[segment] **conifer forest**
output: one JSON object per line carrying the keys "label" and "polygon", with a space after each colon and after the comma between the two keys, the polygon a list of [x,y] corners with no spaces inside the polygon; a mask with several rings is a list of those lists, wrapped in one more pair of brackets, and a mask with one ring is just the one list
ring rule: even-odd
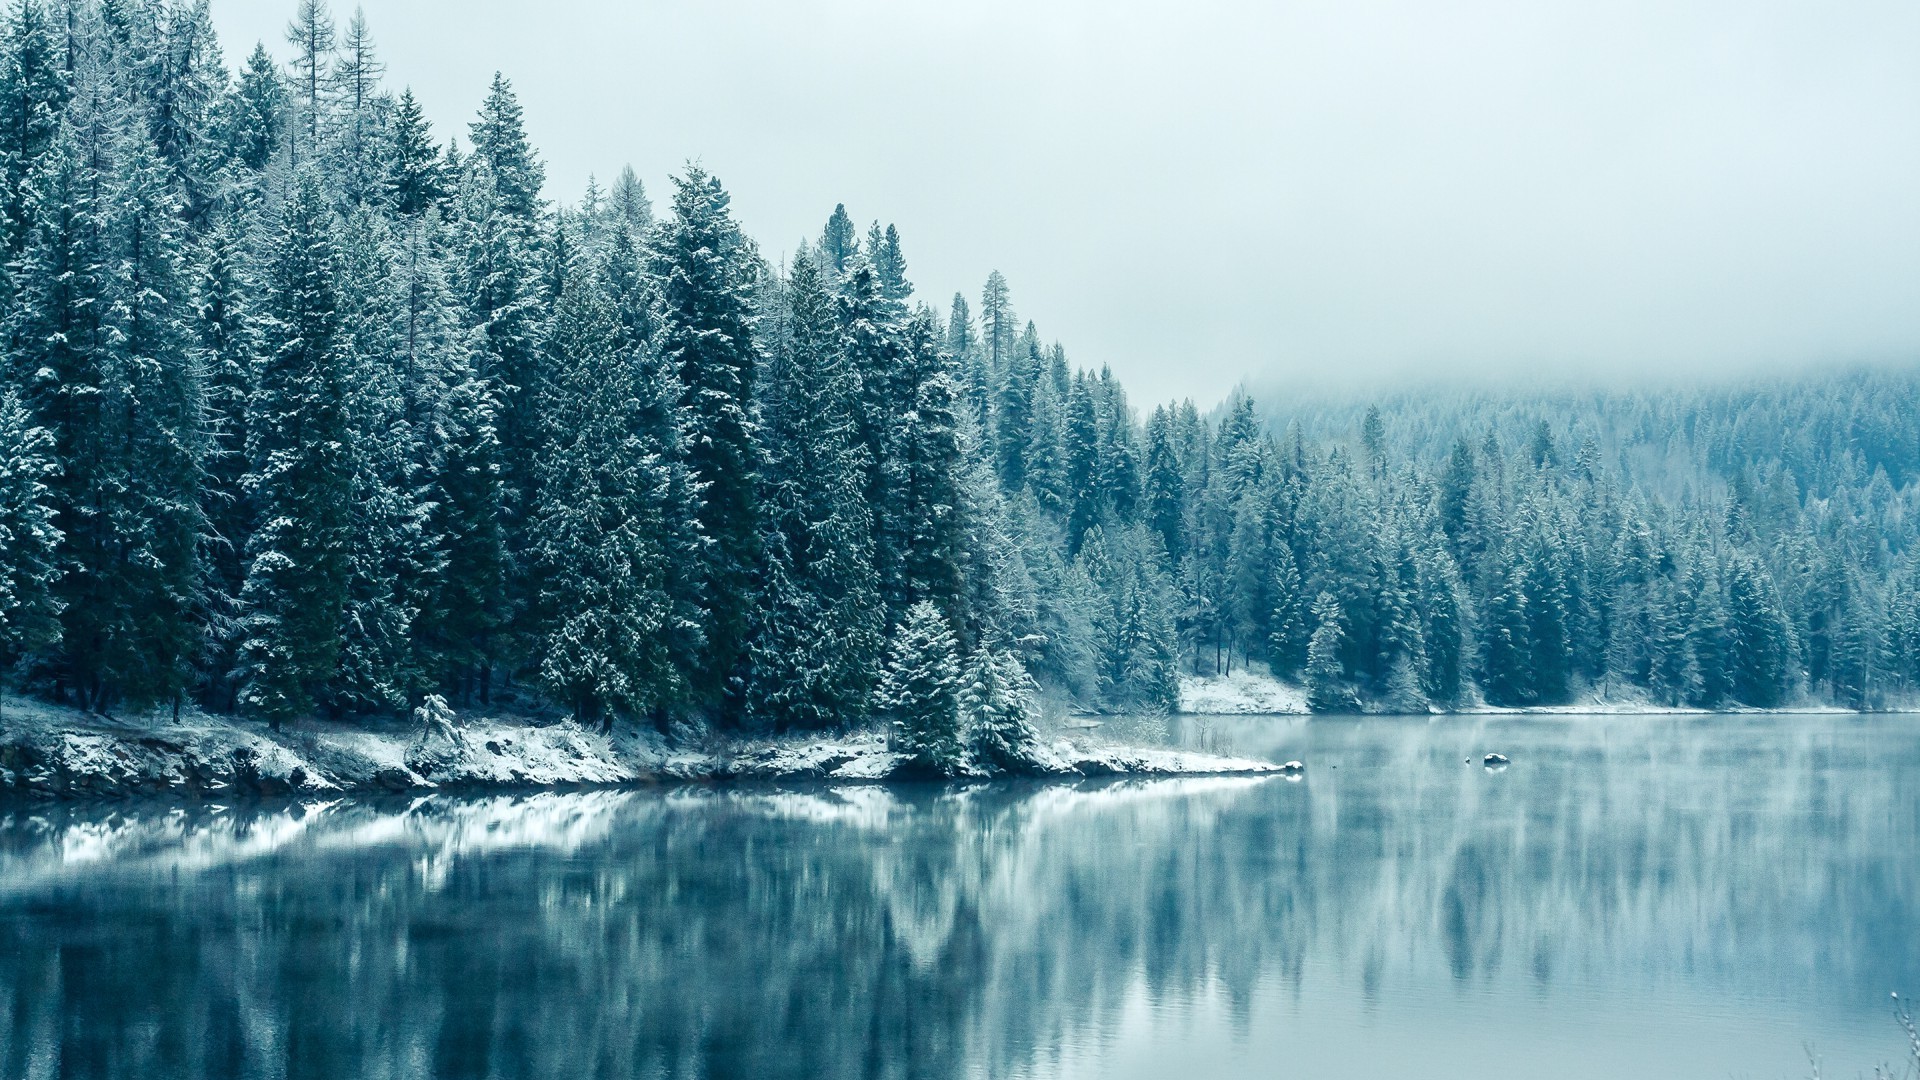
{"label": "conifer forest", "polygon": [[[682,716],[749,733],[837,730],[926,708],[991,713],[1015,686],[1091,713],[1172,709],[1182,677],[1253,668],[1304,686],[1317,711],[1414,711],[1630,697],[1677,707],[1887,706],[1912,698],[1920,668],[1920,369],[1856,368],[1644,388],[1310,396],[1271,384],[1216,402],[1136,403],[1102,363],[1050,338],[1001,273],[949,298],[913,282],[911,225],[867,218],[881,207],[822,207],[819,236],[771,258],[733,211],[722,179],[691,163],[655,192],[628,169],[584,191],[551,192],[506,72],[464,132],[434,131],[363,19],[298,0],[284,64],[262,47],[229,59],[201,0],[16,0],[0,27],[0,643],[12,691],[105,713],[192,706],[271,722],[404,715],[425,697],[568,714],[589,725],[668,725]],[[931,735],[915,752],[937,764],[959,752]]]}

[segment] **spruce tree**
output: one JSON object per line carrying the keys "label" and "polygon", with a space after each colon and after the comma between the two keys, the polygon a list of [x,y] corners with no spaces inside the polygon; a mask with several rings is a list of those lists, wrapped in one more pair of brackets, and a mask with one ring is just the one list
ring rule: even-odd
{"label": "spruce tree", "polygon": [[252,467],[244,485],[259,507],[259,525],[248,545],[248,571],[241,595],[239,668],[242,707],[279,725],[308,711],[338,664],[350,569],[353,475],[347,402],[349,364],[339,322],[335,220],[311,171],[299,177],[293,195],[282,208],[265,274],[260,329],[262,351],[249,411],[248,454]]}
{"label": "spruce tree", "polygon": [[262,44],[257,44],[241,71],[237,87],[225,103],[221,125],[234,160],[251,173],[262,173],[278,154],[287,135],[290,111],[278,69]]}
{"label": "spruce tree", "polygon": [[48,10],[37,0],[22,0],[8,15],[0,51],[0,184],[4,184],[0,229],[4,229],[7,260],[19,259],[26,247],[32,224],[32,198],[28,182],[53,142],[70,91]]}
{"label": "spruce tree", "polygon": [[464,363],[447,372],[450,385],[437,405],[434,423],[427,532],[437,546],[433,592],[423,611],[419,632],[441,682],[461,701],[488,697],[496,664],[502,659],[497,637],[510,612],[506,601],[507,549],[501,506],[501,469],[494,423],[496,403],[490,384]]}
{"label": "spruce tree", "polygon": [[905,381],[913,387],[911,405],[895,419],[885,469],[888,508],[901,554],[898,600],[902,607],[929,600],[946,614],[965,644],[971,642],[974,630],[963,608],[966,510],[962,503],[963,445],[958,410],[961,392],[953,373],[951,357],[938,347],[936,329],[929,313],[924,313],[907,327]]}
{"label": "spruce tree", "polygon": [[659,230],[652,260],[662,299],[661,353],[679,374],[689,426],[688,462],[702,489],[700,527],[710,542],[702,559],[706,657],[696,682],[699,693],[726,721],[739,721],[743,712],[741,682],[760,537],[755,490],[760,453],[751,413],[758,356],[751,292],[760,271],[757,255],[732,219],[728,196],[718,179],[691,165],[676,181],[673,219]]}
{"label": "spruce tree", "polygon": [[858,385],[841,350],[830,293],[811,259],[803,253],[796,256],[786,288],[786,329],[761,378],[761,432],[766,450],[760,505],[766,521],[765,548],[752,645],[752,710],[757,720],[777,730],[818,728],[855,722],[864,714],[884,639],[878,580],[872,562],[872,519],[865,499],[866,451],[857,438]]}
{"label": "spruce tree", "polygon": [[1759,707],[1775,707],[1784,700],[1791,683],[1790,659],[1795,652],[1792,628],[1780,610],[1776,589],[1769,575],[1751,556],[1741,555],[1731,562],[1727,593],[1732,660],[1732,687],[1734,696],[1742,703]]}
{"label": "spruce tree", "polygon": [[890,719],[890,747],[907,758],[910,766],[943,776],[957,775],[966,768],[965,749],[958,705],[959,673],[958,646],[946,617],[930,602],[922,601],[911,607],[890,641],[885,670],[875,693],[875,711]]}
{"label": "spruce tree", "polygon": [[554,316],[553,339],[557,369],[542,397],[553,435],[541,457],[538,510],[533,525],[535,559],[539,572],[540,673],[543,685],[581,720],[610,731],[616,715],[640,716],[681,697],[671,649],[675,616],[667,569],[671,477],[657,445],[647,437],[637,365],[616,347],[617,323],[601,281],[585,267],[574,268],[560,297]]}
{"label": "spruce tree", "polygon": [[1036,685],[1013,653],[982,647],[973,652],[960,672],[957,707],[963,732],[973,761],[989,771],[1016,774],[1035,771],[1039,736],[1034,726]]}
{"label": "spruce tree", "polygon": [[837,204],[824,228],[820,244],[820,248],[824,265],[829,269],[835,283],[845,273],[849,260],[858,252],[858,239],[852,219],[843,204]]}
{"label": "spruce tree", "polygon": [[57,558],[60,535],[54,523],[47,482],[56,470],[51,434],[34,425],[14,389],[0,387],[0,662],[10,667],[57,645],[60,633],[60,602],[54,588],[59,576]]}
{"label": "spruce tree", "polygon": [[448,195],[443,162],[438,148],[432,138],[430,126],[410,88],[404,90],[395,107],[384,176],[385,194],[395,212],[403,216],[417,215],[438,204]]}
{"label": "spruce tree", "polygon": [[1316,626],[1310,641],[1305,672],[1311,709],[1320,712],[1350,711],[1357,704],[1342,656],[1345,640],[1345,617],[1337,599],[1330,592],[1322,592],[1315,600],[1312,611]]}
{"label": "spruce tree", "polygon": [[230,214],[213,225],[204,240],[198,260],[191,343],[193,359],[205,382],[204,434],[206,447],[201,480],[202,516],[205,523],[207,654],[203,661],[205,699],[209,707],[231,711],[237,706],[232,678],[239,643],[238,602],[246,575],[248,542],[255,523],[252,500],[243,482],[249,472],[248,437],[255,357],[259,352],[251,310],[254,299],[242,249],[243,231]]}
{"label": "spruce tree", "polygon": [[544,181],[544,168],[538,160],[525,135],[522,110],[508,80],[496,71],[479,116],[469,127],[474,158],[485,163],[502,211],[511,218],[530,226],[542,209],[541,191]]}
{"label": "spruce tree", "polygon": [[1147,523],[1159,536],[1170,558],[1177,563],[1185,557],[1187,496],[1185,472],[1175,446],[1172,414],[1164,407],[1157,407],[1148,422],[1145,487],[1145,510]]}
{"label": "spruce tree", "polygon": [[204,371],[191,347],[192,289],[182,258],[182,201],[143,124],[134,119],[118,132],[106,223],[117,256],[106,344],[123,373],[115,390],[121,451],[126,456],[123,500],[127,518],[119,525],[123,594],[119,599],[129,613],[113,675],[118,694],[139,703],[178,700],[190,684],[200,649],[203,575],[201,555],[206,528],[200,489],[206,452]]}

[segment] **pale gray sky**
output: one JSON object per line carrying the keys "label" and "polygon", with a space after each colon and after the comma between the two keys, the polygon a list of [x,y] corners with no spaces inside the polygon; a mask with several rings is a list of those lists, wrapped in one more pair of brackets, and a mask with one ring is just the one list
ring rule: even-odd
{"label": "pale gray sky", "polygon": [[[695,157],[723,178],[748,229],[777,258],[844,201],[857,220],[897,222],[920,294],[942,306],[957,288],[974,298],[991,268],[1008,275],[1018,310],[1083,364],[1111,363],[1141,403],[1185,395],[1209,405],[1239,380],[1412,373],[1645,371],[1920,357],[1920,5],[1908,0],[1593,0],[1284,0],[1278,2],[1075,0],[542,0],[366,0],[365,9],[395,86],[412,85],[442,135],[462,135],[496,67],[512,78],[549,173],[548,196],[576,200],[590,172],[605,181],[631,162],[660,205],[674,169]],[[292,0],[213,0],[230,64],[263,38],[278,57]]]}

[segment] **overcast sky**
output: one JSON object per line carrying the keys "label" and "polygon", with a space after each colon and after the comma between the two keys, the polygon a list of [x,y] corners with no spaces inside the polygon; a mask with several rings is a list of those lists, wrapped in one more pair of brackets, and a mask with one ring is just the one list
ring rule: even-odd
{"label": "overcast sky", "polygon": [[[548,171],[548,196],[575,201],[591,173],[606,181],[631,162],[659,206],[680,163],[696,157],[725,181],[747,228],[774,258],[817,233],[834,204],[899,225],[918,293],[943,308],[956,288],[975,298],[989,269],[1007,274],[1018,311],[1083,365],[1111,364],[1141,402],[1187,396],[1209,405],[1239,380],[1454,373],[1664,371],[1920,357],[1920,4],[1909,0],[1543,2],[1539,0],[1166,0],[953,0],[367,0],[365,10],[395,87],[411,84],[441,134],[462,136],[495,68],[512,79]],[[291,0],[213,0],[230,64],[261,38],[282,59]]]}

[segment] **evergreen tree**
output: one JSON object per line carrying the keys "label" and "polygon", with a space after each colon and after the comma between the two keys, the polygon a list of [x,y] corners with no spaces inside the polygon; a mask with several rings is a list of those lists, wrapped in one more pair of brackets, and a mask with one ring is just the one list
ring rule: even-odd
{"label": "evergreen tree", "polygon": [[911,408],[898,417],[887,462],[886,480],[901,550],[901,601],[908,605],[927,599],[942,609],[965,642],[972,639],[972,628],[963,607],[966,511],[962,503],[963,447],[958,406],[961,392],[951,369],[951,357],[939,349],[931,314],[913,320],[905,344],[910,361],[908,372],[914,388]]}
{"label": "evergreen tree", "polygon": [[957,708],[973,761],[992,772],[1017,773],[1035,771],[1038,736],[1034,726],[1036,688],[1030,675],[1012,653],[982,647],[973,652],[960,674]]}
{"label": "evergreen tree", "polygon": [[1783,701],[1790,685],[1789,659],[1795,652],[1791,627],[1781,613],[1775,589],[1764,569],[1750,555],[1735,558],[1730,567],[1727,595],[1732,661],[1732,691],[1741,703],[1759,707],[1774,707]]}
{"label": "evergreen tree", "polygon": [[57,645],[60,632],[60,602],[53,588],[59,576],[57,557],[60,538],[48,500],[48,480],[56,470],[51,434],[31,424],[30,416],[11,387],[0,390],[0,661],[11,666]]}
{"label": "evergreen tree", "polygon": [[1170,558],[1177,564],[1185,555],[1187,503],[1186,476],[1175,445],[1172,415],[1165,407],[1155,409],[1147,425],[1147,443],[1145,489],[1146,522],[1159,536]]}
{"label": "evergreen tree", "polygon": [[[1482,604],[1481,685],[1490,704],[1513,706],[1530,704],[1539,699],[1531,667],[1533,658],[1532,625],[1529,615],[1525,570],[1517,565],[1510,548],[1502,548],[1493,553],[1487,580],[1487,594]],[[1552,625],[1552,620],[1542,620],[1543,625]]]}
{"label": "evergreen tree", "polygon": [[509,616],[506,601],[507,549],[500,509],[502,472],[494,423],[496,404],[490,385],[465,365],[448,372],[451,385],[438,405],[434,433],[434,457],[427,505],[432,515],[426,530],[438,546],[434,593],[426,605],[419,629],[431,661],[458,701],[487,695],[500,654],[496,636]]}
{"label": "evergreen tree", "polygon": [[1305,671],[1311,708],[1320,712],[1350,711],[1357,704],[1345,666],[1341,658],[1344,649],[1345,617],[1337,598],[1328,592],[1322,592],[1315,600],[1312,611],[1316,626],[1310,641]]}
{"label": "evergreen tree", "polygon": [[890,719],[890,748],[907,757],[911,765],[938,775],[953,776],[967,767],[958,698],[959,682],[958,646],[946,618],[931,602],[921,601],[911,608],[891,639],[885,670],[875,694],[875,710]]}
{"label": "evergreen tree", "polygon": [[700,526],[711,543],[703,559],[706,659],[697,681],[699,692],[731,721],[742,715],[739,677],[744,659],[760,537],[755,487],[760,454],[750,410],[758,361],[751,291],[758,277],[758,257],[731,217],[728,196],[717,179],[695,165],[676,181],[673,219],[659,230],[653,269],[660,280],[663,310],[662,353],[679,373],[689,422],[689,464],[703,491]]}
{"label": "evergreen tree", "polygon": [[4,228],[7,260],[17,259],[23,254],[31,232],[33,193],[27,185],[54,140],[70,89],[58,55],[59,47],[47,11],[37,0],[21,0],[8,15],[0,50],[0,181],[5,187],[0,228]]}
{"label": "evergreen tree", "polygon": [[855,226],[843,203],[837,204],[824,229],[820,244],[823,261],[836,282],[846,271],[848,262],[858,252],[858,240]]}
{"label": "evergreen tree", "polygon": [[1462,585],[1449,557],[1442,551],[1430,553],[1420,566],[1422,629],[1426,660],[1421,687],[1428,699],[1442,705],[1455,705],[1463,697],[1466,657],[1467,629],[1465,625],[1466,607],[1462,600]]}
{"label": "evergreen tree", "polygon": [[136,702],[177,701],[191,683],[201,641],[202,540],[206,528],[200,490],[205,453],[205,380],[191,347],[191,289],[183,263],[180,216],[185,208],[143,125],[133,122],[118,133],[106,224],[116,259],[106,346],[123,372],[115,391],[121,453],[126,455],[119,559],[125,568],[120,585],[129,620],[114,663],[118,694]]}
{"label": "evergreen tree", "polygon": [[652,206],[643,185],[630,165],[623,167],[610,192],[607,207],[608,213],[622,228],[629,237],[642,238],[654,224]]}
{"label": "evergreen tree", "polygon": [[444,165],[439,151],[432,138],[430,125],[409,87],[404,90],[395,107],[384,181],[386,196],[396,213],[406,216],[417,215],[442,202],[448,194]]}
{"label": "evergreen tree", "polygon": [[263,45],[257,43],[240,74],[238,88],[227,100],[224,112],[224,128],[234,159],[244,168],[254,173],[263,172],[277,155],[287,132],[289,121],[285,91],[275,64]]}
{"label": "evergreen tree", "polygon": [[554,437],[541,457],[539,503],[533,528],[540,579],[541,650],[539,668],[543,685],[585,722],[598,721],[603,731],[610,730],[616,715],[643,715],[681,697],[671,647],[675,616],[662,538],[670,535],[671,479],[659,448],[646,438],[636,366],[616,348],[615,314],[597,277],[576,266],[558,300],[553,332],[556,373],[542,397]]}
{"label": "evergreen tree", "polygon": [[883,642],[878,582],[872,563],[872,519],[865,500],[865,448],[858,442],[854,416],[858,401],[857,384],[840,350],[831,299],[818,271],[804,253],[796,257],[787,286],[786,332],[782,346],[772,353],[762,380],[761,421],[767,457],[762,477],[761,507],[767,522],[763,576],[752,648],[753,708],[756,717],[777,730],[820,728],[857,721],[864,713]]}
{"label": "evergreen tree", "polygon": [[247,574],[241,595],[240,704],[279,727],[285,720],[307,712],[338,664],[350,569],[353,465],[349,452],[348,362],[340,327],[334,221],[315,177],[310,171],[300,178],[293,196],[282,209],[266,275],[260,329],[262,352],[249,411],[248,454],[252,467],[244,486],[259,508],[259,526],[249,542]]}
{"label": "evergreen tree", "polygon": [[479,116],[469,128],[474,158],[483,163],[492,182],[500,210],[510,218],[529,225],[537,218],[543,206],[540,194],[544,181],[544,171],[525,135],[521,108],[508,80],[497,71]]}

